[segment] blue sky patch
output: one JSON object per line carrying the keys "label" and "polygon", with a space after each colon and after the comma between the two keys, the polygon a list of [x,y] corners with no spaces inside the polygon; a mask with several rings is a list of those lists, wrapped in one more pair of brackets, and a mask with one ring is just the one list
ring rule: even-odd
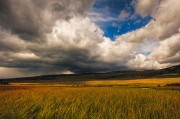
{"label": "blue sky patch", "polygon": [[132,0],[96,0],[89,14],[90,19],[98,25],[104,32],[104,36],[111,38],[113,41],[117,35],[121,35],[135,30],[145,26],[146,25],[150,22],[152,18],[150,16],[144,17],[144,18],[139,15],[135,13],[134,5],[132,4]]}

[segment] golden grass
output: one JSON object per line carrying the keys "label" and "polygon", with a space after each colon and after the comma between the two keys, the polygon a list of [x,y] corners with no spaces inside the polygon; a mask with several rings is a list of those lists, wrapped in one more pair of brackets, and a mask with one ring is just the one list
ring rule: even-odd
{"label": "golden grass", "polygon": [[40,83],[9,83],[12,85],[19,85],[17,86],[24,85],[40,85]]}
{"label": "golden grass", "polygon": [[81,82],[81,84],[92,85],[142,85],[140,86],[145,85],[151,86],[154,85],[163,85],[161,86],[171,83],[180,83],[180,78],[154,78],[150,79],[143,79],[127,80],[102,80],[98,81],[100,80],[87,81]]}
{"label": "golden grass", "polygon": [[[180,119],[180,91],[162,90],[157,90],[151,89],[145,90],[141,89],[110,87],[72,87],[34,86],[30,86],[26,89],[23,89],[22,86],[14,86],[13,89],[1,90],[2,87],[0,87],[0,119],[35,119],[59,119],[57,118],[64,119]],[[15,88],[19,90],[14,90]]]}

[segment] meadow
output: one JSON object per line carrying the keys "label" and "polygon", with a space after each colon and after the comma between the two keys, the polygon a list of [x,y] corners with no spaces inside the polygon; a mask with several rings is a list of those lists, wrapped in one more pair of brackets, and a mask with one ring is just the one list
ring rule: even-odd
{"label": "meadow", "polygon": [[153,87],[160,86],[164,86],[168,84],[179,83],[180,85],[180,78],[151,78],[149,79],[139,79],[123,80],[99,80],[83,81],[80,82],[80,85],[85,84],[83,85],[96,86],[116,86],[114,85],[119,86],[141,86],[139,87],[145,86],[150,87],[155,86]]}
{"label": "meadow", "polygon": [[47,85],[39,85],[18,85],[0,86],[0,118],[3,119],[180,119],[180,90],[165,90],[149,88],[147,89],[140,88],[136,88],[125,86],[100,87],[92,86],[69,86]]}

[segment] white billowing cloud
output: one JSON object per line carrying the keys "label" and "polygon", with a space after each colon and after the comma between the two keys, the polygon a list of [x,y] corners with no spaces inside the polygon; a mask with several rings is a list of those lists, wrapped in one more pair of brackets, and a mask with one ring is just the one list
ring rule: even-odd
{"label": "white billowing cloud", "polygon": [[146,56],[145,56],[142,54],[137,54],[139,55],[135,55],[132,60],[128,61],[127,65],[128,65],[136,69],[143,69],[145,64]]}
{"label": "white billowing cloud", "polygon": [[[100,28],[90,21],[89,18],[81,18],[75,17],[68,21],[58,21],[53,29],[53,38],[48,40],[49,43],[62,44],[66,44],[66,46],[62,46],[62,47],[66,47],[67,45],[68,49],[70,45],[72,47],[87,48],[85,47],[97,44],[96,45],[101,42],[103,42],[102,38],[103,32]],[[82,22],[79,22],[80,21]]]}
{"label": "white billowing cloud", "polygon": [[[180,6],[180,1],[174,0],[167,0],[163,1],[159,4],[158,9],[156,9],[154,13],[150,15],[153,17],[153,21],[152,21],[145,27],[144,32],[149,33],[144,36],[149,37],[156,39],[162,40],[170,37],[174,34],[178,33],[179,32],[180,24],[180,15],[177,14],[180,13],[180,9],[179,4]],[[142,0],[145,1],[149,1],[153,2],[155,0]],[[141,0],[140,1],[136,4],[141,4]],[[137,12],[138,12],[142,13],[140,12],[137,8]],[[168,13],[167,11],[168,9]]]}
{"label": "white billowing cloud", "polygon": [[169,38],[163,41],[161,41],[159,46],[154,48],[151,54],[151,57],[158,61],[160,63],[172,63],[177,64],[175,63],[180,63],[180,33],[176,34]]}
{"label": "white billowing cloud", "polygon": [[149,33],[147,29],[148,25],[146,26],[131,32],[129,32],[120,36],[117,36],[117,39],[120,39],[124,41],[130,42],[134,43],[132,42],[136,43],[143,42],[143,40],[147,39],[145,38],[150,38],[148,37]]}
{"label": "white billowing cloud", "polygon": [[179,33],[165,40],[160,42],[158,46],[156,45],[151,52],[152,53],[146,56],[142,54],[135,54],[132,59],[128,61],[127,65],[132,66],[137,69],[139,68],[142,69],[153,69],[164,68],[168,66],[171,66],[180,64],[180,35]]}
{"label": "white billowing cloud", "polygon": [[144,42],[139,43],[137,47],[136,46],[136,50],[139,54],[140,53],[148,55],[150,52],[151,54],[151,50],[152,51],[154,47],[158,46],[160,41],[151,39],[149,39],[148,38],[143,41]]}
{"label": "white billowing cloud", "polygon": [[156,38],[160,39],[164,39],[170,37],[174,34],[178,33],[179,32],[180,24],[180,15],[177,14],[180,12],[180,6],[179,8],[180,2],[180,1],[174,0],[167,0],[163,2],[162,3],[159,9],[156,14],[153,15],[155,16],[153,16],[155,20],[155,22],[150,25],[149,30],[151,27],[152,31],[151,33],[154,34]]}
{"label": "white billowing cloud", "polygon": [[[179,4],[180,6],[180,1],[172,0],[167,0],[160,3],[158,7],[158,8],[154,14],[152,14],[153,20],[149,22],[146,26],[134,31],[128,33],[120,37],[128,40],[129,41],[136,42],[140,42],[148,38],[148,39],[163,40],[170,37],[175,34],[179,32],[180,26],[180,15],[177,14],[180,13],[180,9]],[[139,0],[137,4],[140,4],[141,0],[140,1]],[[150,0],[144,0],[147,1],[152,1]],[[167,11],[168,9],[168,13]],[[138,10],[137,11],[138,13]]]}
{"label": "white billowing cloud", "polygon": [[132,68],[135,69],[155,69],[166,68],[167,66],[171,66],[171,64],[161,64],[157,61],[156,60],[151,58],[151,57],[143,55],[144,54],[133,54],[135,55],[131,58],[133,59],[128,60],[127,65]]}
{"label": "white billowing cloud", "polygon": [[[55,54],[48,54],[48,56],[42,56],[44,60],[47,59],[45,62],[57,63],[64,62],[70,60],[65,58],[71,58],[70,54],[71,55],[78,55],[73,57],[72,57],[71,61],[73,61],[76,63],[78,62],[77,59],[80,61],[81,66],[85,65],[85,67],[93,67],[98,68],[95,66],[99,66],[101,68],[108,66],[113,63],[114,65],[114,63],[118,66],[122,66],[122,65],[126,60],[126,58],[130,57],[126,54],[130,54],[130,52],[133,51],[134,46],[135,48],[136,43],[134,43],[128,42],[122,39],[118,39],[115,41],[111,41],[111,39],[104,37],[103,36],[103,32],[98,26],[91,22],[89,18],[81,18],[75,17],[68,21],[58,21],[52,32],[47,39],[47,41],[42,47],[41,49],[41,46],[36,46],[37,50],[39,48],[38,52],[38,56],[42,54],[41,52],[46,52],[44,51],[59,53],[57,54],[56,54],[56,58],[49,59],[48,57],[53,57]],[[73,62],[69,63],[73,66]],[[81,51],[85,51],[85,55],[83,52]],[[90,63],[88,62],[94,62],[92,63],[88,64]],[[75,51],[77,52],[72,52]]]}
{"label": "white billowing cloud", "polygon": [[101,48],[102,53],[101,53],[103,61],[108,62],[113,62],[118,64],[116,65],[121,65],[125,62],[126,62],[127,59],[133,50],[136,45],[136,43],[128,42],[123,39],[116,39],[116,41],[112,42],[114,41],[112,41],[108,38],[104,38],[104,42],[103,42],[100,44],[99,44]]}
{"label": "white billowing cloud", "polygon": [[[136,10],[143,16],[146,15],[150,15],[155,19],[150,22],[144,27],[135,31],[126,34],[118,37],[121,39],[126,39],[126,41],[134,43],[135,41],[138,45],[139,46],[134,49],[136,52],[132,57],[127,63],[128,67],[141,68],[147,69],[156,68],[163,68],[169,66],[180,64],[180,59],[179,55],[180,49],[180,45],[179,47],[180,41],[179,33],[180,25],[180,15],[178,15],[180,12],[180,1],[173,0],[169,0],[163,1],[160,4],[160,1],[148,0],[142,0],[144,1],[139,0],[137,4],[137,6]],[[149,46],[145,47],[146,46],[143,42],[147,40],[149,38]],[[140,53],[147,52],[145,51],[150,51],[150,55],[146,56]],[[140,6],[141,8],[143,3],[145,5],[143,9],[138,8]],[[145,6],[149,6],[146,10]],[[160,39],[161,40],[160,43],[158,43]],[[153,40],[157,40],[158,41],[153,41]],[[143,44],[144,45],[139,45],[139,44]],[[155,4],[155,6],[151,5]],[[150,40],[153,42],[150,42]]]}
{"label": "white billowing cloud", "polygon": [[138,0],[136,7],[137,12],[143,16],[143,17],[154,14],[158,8],[161,0]]}

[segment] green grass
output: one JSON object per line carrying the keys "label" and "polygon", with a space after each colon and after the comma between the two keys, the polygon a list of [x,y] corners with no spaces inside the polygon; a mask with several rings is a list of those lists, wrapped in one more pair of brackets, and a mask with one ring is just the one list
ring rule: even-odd
{"label": "green grass", "polygon": [[109,119],[180,119],[180,91],[165,90],[145,89],[131,88],[109,87],[66,87],[34,86],[30,87],[26,89],[17,88],[17,90],[4,90],[0,91],[0,119],[24,119],[28,118],[47,119]]}

